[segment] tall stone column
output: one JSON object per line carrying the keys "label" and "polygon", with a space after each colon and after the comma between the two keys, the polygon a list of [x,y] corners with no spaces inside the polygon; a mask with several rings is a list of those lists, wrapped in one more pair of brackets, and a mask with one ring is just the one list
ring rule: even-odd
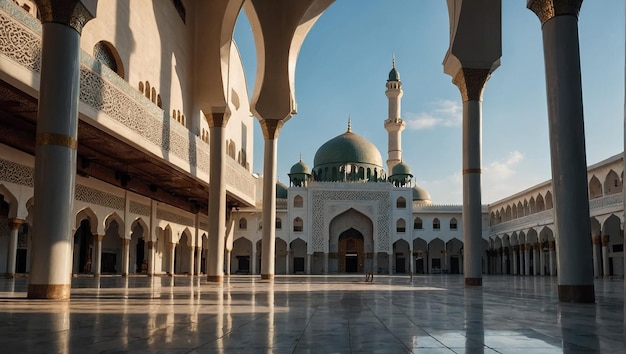
{"label": "tall stone column", "polygon": [[583,111],[578,30],[578,14],[583,0],[528,0],[527,5],[539,18],[542,26],[550,139],[555,218],[559,252],[558,260],[559,264],[558,282],[559,302],[570,302],[591,303],[595,302],[592,261],[589,254],[591,229],[590,225]]}
{"label": "tall stone column", "polygon": [[529,276],[527,275],[531,275],[530,270],[530,255],[531,245],[528,243],[524,245],[524,275]]}
{"label": "tall stone column", "polygon": [[513,262],[512,266],[513,272],[514,275],[518,275],[518,263],[519,259],[518,246],[514,246],[513,253]]}
{"label": "tall stone column", "polygon": [[122,237],[122,276],[128,276],[129,272],[129,256],[130,248],[129,246],[130,240]]}
{"label": "tall stone column", "polygon": [[262,253],[261,278],[270,280],[274,278],[275,270],[275,227],[276,213],[276,184],[277,144],[278,136],[284,121],[280,120],[264,119],[260,121],[265,140],[264,151],[264,168],[263,191],[263,225],[267,225],[262,229]]}
{"label": "tall stone column", "polygon": [[462,144],[463,164],[463,205],[462,210],[464,245],[464,254],[465,286],[482,286],[482,218],[481,185],[481,152],[482,140],[481,136],[482,104],[482,96],[484,87],[490,73],[490,69],[483,69],[461,68],[451,81],[459,88],[463,102],[463,140]]}
{"label": "tall stone column", "polygon": [[201,270],[202,252],[202,247],[200,246],[198,247],[196,247],[196,253],[197,255],[195,259],[195,268],[196,266],[195,274],[200,275],[201,275]]}
{"label": "tall stone column", "polygon": [[537,246],[539,250],[539,275],[546,275],[546,256],[543,252],[543,248],[541,245],[541,243],[540,242]]}
{"label": "tall stone column", "polygon": [[602,262],[603,276],[607,278],[610,274],[609,263],[608,248],[609,240],[609,236],[603,235],[601,238],[602,246],[601,250],[602,256]]}
{"label": "tall stone column", "polygon": [[195,260],[195,247],[191,245],[189,247],[189,274],[190,276],[194,276]]}
{"label": "tall stone column", "polygon": [[24,220],[22,219],[14,218],[8,220],[10,230],[9,239],[7,259],[7,278],[15,278],[16,272],[16,260],[17,256],[18,236],[19,227],[23,224]]}
{"label": "tall stone column", "polygon": [[323,269],[322,274],[329,274],[329,268],[328,270],[329,264],[329,255],[328,253],[324,253],[323,256]]}
{"label": "tall stone column", "polygon": [[94,235],[95,246],[94,255],[94,262],[92,265],[93,272],[95,277],[100,277],[101,275],[102,261],[102,244],[104,235]]}
{"label": "tall stone column", "polygon": [[550,273],[551,277],[556,275],[556,262],[555,245],[555,241],[549,241],[549,255]]}
{"label": "tall stone column", "polygon": [[258,254],[259,251],[257,249],[256,242],[253,242],[252,247],[252,253],[250,258],[251,268],[251,274],[257,274]]}
{"label": "tall stone column", "polygon": [[285,260],[285,274],[288,275],[291,273],[290,270],[290,263],[291,265],[290,258],[290,254],[289,250],[286,251]]}
{"label": "tall stone column", "polygon": [[592,250],[592,254],[594,269],[594,277],[596,278],[601,277],[601,264],[599,255],[600,249],[600,244],[601,240],[600,236],[596,235],[597,236],[592,236],[592,244],[593,246]]}
{"label": "tall stone column", "polygon": [[[388,254],[388,274],[392,275],[393,273],[393,268],[394,264],[393,260],[393,254]],[[397,268],[396,271],[397,272],[398,272]]]}
{"label": "tall stone column", "polygon": [[312,274],[311,272],[311,268],[313,255],[311,254],[307,254],[306,261],[306,274],[308,275]]}
{"label": "tall stone column", "polygon": [[177,244],[172,242],[171,242],[169,243],[168,244],[168,258],[169,262],[168,267],[168,275],[172,278],[175,274],[175,249]]}
{"label": "tall stone column", "polygon": [[230,276],[231,272],[231,261],[232,251],[230,250],[226,250],[225,260],[225,264],[224,266],[225,270],[225,274],[226,276]]}
{"label": "tall stone column", "polygon": [[71,283],[72,245],[71,231],[73,227],[72,220],[75,187],[78,114],[80,53],[80,37],[83,26],[95,15],[95,7],[88,10],[80,0],[35,0],[41,14],[42,27],[41,74],[35,148],[34,196],[32,256],[37,262],[32,262],[29,278],[28,297],[43,299],[69,299]]}
{"label": "tall stone column", "polygon": [[533,267],[534,275],[539,275],[540,273],[540,245],[538,244],[534,244],[533,247],[533,254],[534,252],[533,261]]}
{"label": "tall stone column", "polygon": [[226,143],[224,133],[230,114],[222,113],[212,113],[207,115],[207,119],[210,132],[210,170],[209,201],[209,223],[208,254],[206,267],[207,277],[207,281],[214,282],[222,282],[224,273],[224,257],[226,230],[226,184],[224,180],[224,175],[226,154],[224,150]]}
{"label": "tall stone column", "polygon": [[155,256],[154,243],[153,241],[147,241],[148,255],[148,266],[147,273],[150,278],[154,275],[154,260]]}

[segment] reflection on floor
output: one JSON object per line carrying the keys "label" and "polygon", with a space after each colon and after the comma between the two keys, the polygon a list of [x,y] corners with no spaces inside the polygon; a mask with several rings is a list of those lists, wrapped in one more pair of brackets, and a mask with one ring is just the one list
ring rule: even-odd
{"label": "reflection on floor", "polygon": [[150,278],[140,277],[73,278],[72,300],[62,302],[25,300],[27,278],[0,280],[0,332],[2,336],[1,353],[91,353],[96,352],[227,353],[351,353],[359,352],[382,353],[546,353],[579,352],[624,353],[623,320],[624,285],[622,280],[596,280],[596,305],[557,304],[556,278],[535,277],[486,276],[483,288],[464,289],[462,275],[414,276],[411,283],[409,276],[377,276],[371,284],[359,276],[280,276],[272,283],[248,276],[233,276],[221,286],[208,283],[201,277]]}

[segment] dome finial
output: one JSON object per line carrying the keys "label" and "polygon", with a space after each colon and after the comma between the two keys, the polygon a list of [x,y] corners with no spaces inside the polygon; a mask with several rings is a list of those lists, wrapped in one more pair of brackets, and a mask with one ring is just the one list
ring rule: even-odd
{"label": "dome finial", "polygon": [[300,151],[300,156],[299,160],[301,163],[302,159],[302,154]]}
{"label": "dome finial", "polygon": [[395,53],[392,53],[392,68],[395,68]]}
{"label": "dome finial", "polygon": [[351,132],[351,119],[350,114],[348,118],[348,123],[347,132]]}

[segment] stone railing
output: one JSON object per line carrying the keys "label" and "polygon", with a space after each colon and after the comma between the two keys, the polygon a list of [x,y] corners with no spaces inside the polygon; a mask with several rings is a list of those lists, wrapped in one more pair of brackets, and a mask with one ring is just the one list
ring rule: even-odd
{"label": "stone railing", "polygon": [[[89,117],[125,138],[136,148],[157,155],[202,181],[208,181],[209,163],[209,147],[201,139],[181,125],[173,123],[169,115],[131,86],[114,72],[85,52],[81,50],[80,86],[81,118]],[[0,58],[31,72],[33,77],[39,77],[41,68],[40,60],[41,46],[41,23],[9,0],[0,0]],[[225,177],[228,192],[252,204],[254,203],[256,182],[252,174],[234,160],[226,159]],[[10,76],[11,72],[5,71]]]}

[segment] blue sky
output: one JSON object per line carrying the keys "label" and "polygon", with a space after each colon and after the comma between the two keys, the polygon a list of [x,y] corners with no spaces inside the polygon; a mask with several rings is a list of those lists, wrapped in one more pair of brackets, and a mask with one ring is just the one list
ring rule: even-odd
{"label": "blue sky", "polygon": [[[296,97],[299,112],[284,125],[278,140],[278,179],[287,184],[289,170],[302,153],[303,161],[312,167],[315,152],[326,141],[345,132],[349,114],[354,132],[372,141],[380,150],[384,162],[387,158],[387,134],[382,124],[387,117],[387,99],[384,92],[393,53],[403,84],[402,117],[408,123],[402,137],[403,159],[411,168],[417,184],[428,190],[435,204],[462,204],[461,152],[461,98],[457,88],[443,71],[442,62],[449,43],[449,28],[446,2],[442,0],[411,0],[377,1],[337,0],[319,19],[306,38],[298,59],[296,75]],[[551,178],[542,37],[539,19],[525,7],[526,1],[502,0],[502,65],[494,72],[486,86],[483,101],[483,177],[482,181],[483,203],[490,203]],[[624,113],[624,0],[588,0],[583,3],[579,19],[579,26],[587,157],[588,164],[592,164],[623,151]],[[243,11],[234,34],[242,56],[250,91],[254,87],[256,54],[251,32]],[[254,171],[261,174],[263,169],[263,137],[256,123],[254,142]]]}

